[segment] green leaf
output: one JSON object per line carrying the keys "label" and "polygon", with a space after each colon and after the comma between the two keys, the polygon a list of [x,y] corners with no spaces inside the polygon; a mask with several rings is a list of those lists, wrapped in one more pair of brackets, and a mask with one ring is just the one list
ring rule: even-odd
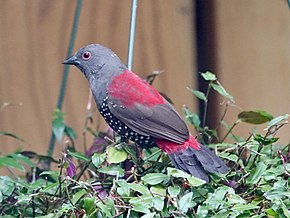
{"label": "green leaf", "polygon": [[204,101],[207,101],[206,95],[202,92],[191,88],[189,87],[186,88],[193,93],[196,97]]}
{"label": "green leaf", "polygon": [[[31,184],[27,183],[26,181],[20,180],[16,182],[15,183],[15,184],[20,186],[21,187],[25,187],[27,189],[31,189]],[[38,181],[37,179],[36,181]]]}
{"label": "green leaf", "polygon": [[92,162],[94,166],[98,168],[106,159],[106,154],[104,153],[94,153],[92,157]]}
{"label": "green leaf", "polygon": [[274,216],[272,217],[276,217],[278,214],[271,208],[267,209],[265,211],[270,217]]}
{"label": "green leaf", "polygon": [[171,197],[177,197],[180,192],[180,190],[181,190],[179,186],[169,186],[168,188],[168,192]]}
{"label": "green leaf", "polygon": [[197,208],[196,215],[197,213],[198,217],[202,217],[205,218],[209,217],[208,215],[209,211],[208,206],[207,206],[203,204],[204,205],[199,205]]}
{"label": "green leaf", "polygon": [[87,194],[87,191],[84,189],[82,189],[80,190],[74,194],[72,199],[72,203],[75,204],[85,195]]}
{"label": "green leaf", "polygon": [[278,141],[279,139],[280,138],[265,137],[259,134],[255,134],[253,135],[255,140],[256,141],[264,145],[265,147],[265,145],[269,145],[274,143]]}
{"label": "green leaf", "polygon": [[70,127],[66,125],[65,126],[65,130],[64,130],[67,135],[72,139],[75,140],[77,137],[77,135],[75,131]]}
{"label": "green leaf", "polygon": [[97,206],[97,208],[98,206],[101,210],[106,216],[106,217],[110,218],[114,217],[113,216],[109,207],[101,201],[100,201],[96,204]]}
{"label": "green leaf", "polygon": [[63,118],[65,114],[66,113],[64,113],[58,108],[56,108],[53,113],[52,115],[53,119],[53,120],[59,118]]}
{"label": "green leaf", "polygon": [[287,208],[287,207],[281,199],[279,199],[281,206],[282,209],[284,214],[286,217],[290,217],[290,210],[287,210],[290,208]]}
{"label": "green leaf", "polygon": [[68,150],[68,154],[77,159],[80,160],[87,162],[91,161],[90,160],[90,158],[89,158],[83,154],[78,152],[73,152]]}
{"label": "green leaf", "polygon": [[181,198],[178,202],[178,205],[181,212],[186,213],[187,213],[188,209],[191,207],[191,203],[193,194],[194,193],[190,192],[188,193]]}
{"label": "green leaf", "polygon": [[51,193],[55,194],[55,189],[56,191],[59,186],[59,182],[55,182],[53,183],[48,183],[48,185],[42,188],[42,192],[48,193],[53,194]]}
{"label": "green leaf", "polygon": [[55,136],[58,142],[60,143],[62,142],[63,134],[64,136],[65,126],[63,117],[64,113],[63,113],[58,109],[56,109],[53,114],[52,129]]}
{"label": "green leaf", "polygon": [[23,181],[23,183],[19,181],[16,183],[23,185],[25,187],[26,187],[31,190],[35,190],[41,188],[39,187],[43,187],[47,184],[47,180],[40,178],[35,181],[33,182],[27,182],[27,184],[28,185],[24,185],[25,182],[26,184],[26,181]]}
{"label": "green leaf", "polygon": [[138,159],[136,153],[136,151],[132,146],[125,144],[124,143],[123,147],[130,156],[133,162],[133,163],[137,165],[138,163]]}
{"label": "green leaf", "polygon": [[15,188],[15,183],[10,177],[6,176],[0,176],[0,191],[3,195],[8,196],[10,196],[13,192]]}
{"label": "green leaf", "polygon": [[283,120],[283,122],[289,118],[289,114],[284,115],[280,116],[274,118],[269,122],[268,127],[270,127],[278,124],[282,122]]}
{"label": "green leaf", "polygon": [[92,213],[95,209],[95,204],[94,206],[95,200],[95,198],[93,197],[88,197],[84,198],[84,208],[86,212],[86,216],[87,215],[93,214]]}
{"label": "green leaf", "polygon": [[253,124],[257,124],[255,125],[262,124],[268,122],[273,119],[273,116],[270,114],[264,111],[258,110],[254,110],[256,111],[244,111],[238,114],[238,118],[243,122]]}
{"label": "green leaf", "polygon": [[25,170],[23,166],[17,161],[13,158],[9,157],[0,157],[0,167],[12,167],[17,169],[23,171]]}
{"label": "green leaf", "polygon": [[123,169],[119,166],[114,165],[110,165],[108,166],[103,167],[99,169],[98,168],[98,172],[110,175],[115,176],[123,177],[124,175],[124,169]]}
{"label": "green leaf", "polygon": [[143,185],[138,183],[139,184],[133,183],[129,184],[128,184],[130,188],[131,189],[140,193],[144,195],[146,195],[150,194],[150,192],[147,186]]}
{"label": "green leaf", "polygon": [[210,81],[215,81],[217,79],[215,75],[212,73],[208,71],[204,73],[201,73],[201,75],[205,80]]}
{"label": "green leaf", "polygon": [[[210,217],[213,218],[223,218],[227,217],[232,218],[236,218],[239,216],[235,216],[237,215],[232,213],[234,212],[224,209],[222,209],[218,211],[219,212],[214,215]],[[241,216],[238,217],[241,218],[248,218],[248,216],[245,217],[244,214]]]}
{"label": "green leaf", "polygon": [[21,204],[19,205],[24,204],[22,205],[28,204],[31,200],[32,196],[31,195],[21,194],[17,196],[16,195],[17,202],[14,204]]}
{"label": "green leaf", "polygon": [[173,168],[169,167],[168,166],[167,171],[168,176],[171,176],[177,178],[189,178],[190,176],[190,175],[180,170]]}
{"label": "green leaf", "polygon": [[[272,167],[268,169],[267,169],[263,175],[264,180],[266,181],[275,180],[276,178],[284,173],[284,166],[280,165],[276,167]],[[288,168],[287,165],[289,166],[289,164],[286,164],[286,168]]]}
{"label": "green leaf", "polygon": [[158,147],[154,147],[149,149],[144,149],[144,153],[143,160],[150,162],[153,164],[161,164],[158,161],[158,160],[160,157],[162,153],[160,149]]}
{"label": "green leaf", "polygon": [[[213,209],[222,208],[223,205],[227,203],[226,202],[225,200],[227,195],[235,195],[235,194],[234,190],[230,187],[224,186],[222,186],[215,189],[214,193],[210,193],[209,192],[208,197],[205,202],[208,207],[208,209]],[[244,201],[243,203],[245,203]]]}
{"label": "green leaf", "polygon": [[116,210],[114,202],[115,201],[111,198],[107,198],[106,201],[106,205],[110,210],[111,214],[114,215],[116,214]]}
{"label": "green leaf", "polygon": [[276,200],[274,199],[279,199],[290,198],[290,192],[286,189],[287,185],[286,186],[286,181],[280,181],[282,180],[275,182],[273,187],[268,191],[264,194],[264,197],[269,200],[272,201]]}
{"label": "green leaf", "polygon": [[230,95],[221,85],[221,84],[210,83],[210,85],[213,89],[226,98],[231,101],[234,102],[234,100],[233,96]]}
{"label": "green leaf", "polygon": [[133,205],[133,209],[132,210],[139,212],[146,213],[150,213],[150,212],[149,208],[153,205],[153,201],[154,199],[151,194],[145,194],[147,195],[143,195],[136,197],[134,197],[129,200],[129,203]]}
{"label": "green leaf", "polygon": [[108,154],[107,161],[110,163],[120,163],[127,159],[128,155],[128,154],[123,148],[119,149],[118,149],[114,147],[109,147],[108,150]]}
{"label": "green leaf", "polygon": [[146,206],[153,205],[153,196],[150,194],[144,194],[146,195],[142,195],[137,197],[132,197],[129,201],[129,203],[135,205],[139,203],[141,203],[145,206],[146,204]]}
{"label": "green leaf", "polygon": [[141,218],[154,218],[156,213],[156,212],[152,213],[149,213],[142,216]]}
{"label": "green leaf", "polygon": [[147,174],[141,178],[141,180],[150,185],[155,185],[160,183],[166,180],[167,182],[169,179],[168,175],[167,175],[160,173],[149,173]]}
{"label": "green leaf", "polygon": [[[51,213],[50,214],[44,215],[43,216],[37,216],[38,218],[55,218],[56,216],[56,215]],[[3,217],[3,218],[10,218],[10,217]],[[12,217],[11,218],[12,218]]]}
{"label": "green leaf", "polygon": [[243,198],[238,195],[233,192],[235,191],[233,191],[227,194],[228,203],[229,202],[231,204],[245,204],[246,202]]}
{"label": "green leaf", "polygon": [[228,160],[235,162],[238,161],[239,158],[238,157],[236,154],[231,154],[227,152],[221,152],[220,154],[219,152],[219,157],[221,157]]}
{"label": "green leaf", "polygon": [[250,204],[238,204],[234,205],[232,209],[237,211],[239,212],[243,212],[247,210],[251,210],[254,209],[259,208],[259,206],[253,203],[248,203]]}
{"label": "green leaf", "polygon": [[206,181],[200,179],[192,176],[191,176],[187,178],[188,181],[191,186],[196,187],[200,186],[206,183]]}
{"label": "green leaf", "polygon": [[183,108],[183,111],[185,115],[186,120],[191,124],[195,126],[194,127],[198,128],[200,126],[201,122],[199,116],[195,113],[190,112],[188,108],[185,105]]}
{"label": "green leaf", "polygon": [[44,171],[39,174],[41,176],[48,175],[59,176],[59,172],[55,171]]}
{"label": "green leaf", "polygon": [[165,197],[162,197],[157,195],[157,197],[156,195],[153,199],[153,207],[158,211],[162,211],[162,210],[164,207],[164,201]]}
{"label": "green leaf", "polygon": [[267,168],[267,165],[262,162],[259,162],[256,167],[251,170],[250,175],[247,179],[246,178],[248,184],[255,184],[260,180],[262,176],[265,172]]}
{"label": "green leaf", "polygon": [[158,195],[159,196],[166,196],[166,190],[164,186],[162,185],[154,185],[156,186],[152,186],[150,189],[151,194],[152,193],[154,197]]}
{"label": "green leaf", "polygon": [[149,207],[140,202],[141,203],[138,203],[134,204],[133,208],[132,209],[133,211],[140,212],[145,214],[149,214],[150,212]]}
{"label": "green leaf", "polygon": [[29,158],[19,153],[14,153],[8,156],[11,156],[11,158],[15,158],[15,160],[20,161],[24,163],[30,167],[35,167],[36,165],[36,164],[32,162]]}
{"label": "green leaf", "polygon": [[129,197],[130,195],[130,188],[128,184],[125,180],[119,180],[115,182],[117,183],[119,187],[117,189],[117,193],[123,197]]}

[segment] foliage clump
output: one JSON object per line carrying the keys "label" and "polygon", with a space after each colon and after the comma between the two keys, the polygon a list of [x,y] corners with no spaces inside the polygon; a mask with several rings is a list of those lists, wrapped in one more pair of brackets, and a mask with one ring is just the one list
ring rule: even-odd
{"label": "foliage clump", "polygon": [[[262,110],[242,111],[234,124],[228,125],[224,120],[227,111],[234,102],[233,98],[220,84],[214,74],[208,72],[200,74],[208,83],[208,88],[206,93],[189,88],[192,93],[204,103],[204,113],[201,118],[184,106],[184,111],[187,121],[194,126],[198,133],[198,138],[200,142],[206,143],[224,159],[230,169],[227,175],[211,175],[211,181],[207,184],[203,181],[179,170],[173,168],[167,155],[156,148],[141,151],[134,143],[124,141],[109,129],[106,133],[94,131],[94,124],[90,109],[86,119],[84,131],[84,147],[87,148],[86,141],[86,134],[93,134],[95,138],[94,143],[87,149],[85,154],[76,151],[74,144],[76,135],[72,128],[68,127],[64,121],[64,114],[56,110],[53,117],[53,132],[60,143],[65,138],[67,148],[63,154],[61,160],[56,161],[51,156],[43,156],[30,151],[22,151],[0,157],[0,166],[8,168],[13,176],[0,176],[0,215],[10,217],[116,217],[120,218],[131,217],[151,218],[156,217],[213,217],[218,218],[231,217],[282,217],[290,217],[290,192],[288,187],[290,164],[290,158],[289,145],[279,145],[277,133],[287,122],[288,115],[275,117]],[[212,91],[216,91],[226,99],[225,113],[216,128],[212,129],[206,126],[206,118],[208,98]],[[233,133],[233,129],[241,122],[257,125],[264,125],[265,130],[261,133],[254,131],[245,139]],[[0,135],[6,135],[24,143],[22,139],[10,133],[0,131]],[[51,163],[58,164],[59,170],[55,171],[48,170]],[[218,130],[223,126],[228,130],[223,136]],[[16,176],[15,170],[26,173],[21,176]],[[155,76],[148,77],[153,81]]]}

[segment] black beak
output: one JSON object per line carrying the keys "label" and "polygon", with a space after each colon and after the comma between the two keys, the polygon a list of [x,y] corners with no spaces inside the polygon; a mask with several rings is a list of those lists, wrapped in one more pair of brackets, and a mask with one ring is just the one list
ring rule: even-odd
{"label": "black beak", "polygon": [[73,55],[73,56],[70,57],[66,59],[63,63],[63,64],[70,65],[79,65],[80,63],[77,58],[77,57]]}

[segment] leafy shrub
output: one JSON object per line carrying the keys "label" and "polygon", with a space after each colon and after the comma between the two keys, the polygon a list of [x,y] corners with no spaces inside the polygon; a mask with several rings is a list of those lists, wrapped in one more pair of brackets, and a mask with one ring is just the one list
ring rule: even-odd
{"label": "leafy shrub", "polygon": [[[67,148],[61,159],[57,161],[50,157],[37,154],[31,151],[22,151],[0,157],[0,166],[8,168],[13,175],[0,177],[0,215],[30,217],[140,217],[145,218],[160,217],[212,217],[216,218],[233,217],[290,217],[290,193],[288,185],[290,165],[289,145],[279,147],[277,133],[287,122],[288,115],[274,117],[268,113],[260,110],[240,112],[236,122],[231,126],[224,122],[224,115],[216,129],[209,129],[205,124],[207,105],[209,94],[215,90],[227,100],[225,115],[229,105],[233,104],[234,99],[221,85],[217,80],[214,74],[207,72],[200,75],[208,82],[208,89],[206,93],[188,88],[196,97],[204,101],[205,113],[201,118],[184,106],[184,112],[187,120],[200,133],[198,137],[200,141],[208,143],[227,163],[230,169],[227,175],[211,175],[211,182],[207,184],[203,181],[172,167],[167,155],[156,148],[141,151],[135,144],[123,141],[110,130],[106,132],[95,132],[91,126],[93,121],[90,110],[85,123],[84,137],[88,134],[93,134],[95,138],[94,142],[84,154],[77,152],[74,147],[74,140],[76,136],[72,128],[68,127],[64,121],[64,114],[56,110],[53,117],[53,131],[56,137],[61,142],[65,136]],[[233,133],[233,129],[241,122],[264,125],[265,129],[262,133],[252,132],[246,140]],[[48,171],[50,163],[58,163],[59,171]],[[224,136],[220,136],[218,129],[222,125],[229,130]],[[10,133],[1,132],[0,135],[7,135],[23,142],[22,139]],[[24,176],[16,176],[15,170],[23,172]]]}

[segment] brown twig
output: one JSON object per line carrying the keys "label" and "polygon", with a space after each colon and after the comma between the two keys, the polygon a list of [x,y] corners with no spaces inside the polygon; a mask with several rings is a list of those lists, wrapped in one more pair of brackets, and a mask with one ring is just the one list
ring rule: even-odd
{"label": "brown twig", "polygon": [[281,159],[283,164],[284,172],[288,177],[290,177],[290,173],[287,169],[286,166],[286,162],[285,158],[282,153],[281,150],[278,150],[278,153]]}

